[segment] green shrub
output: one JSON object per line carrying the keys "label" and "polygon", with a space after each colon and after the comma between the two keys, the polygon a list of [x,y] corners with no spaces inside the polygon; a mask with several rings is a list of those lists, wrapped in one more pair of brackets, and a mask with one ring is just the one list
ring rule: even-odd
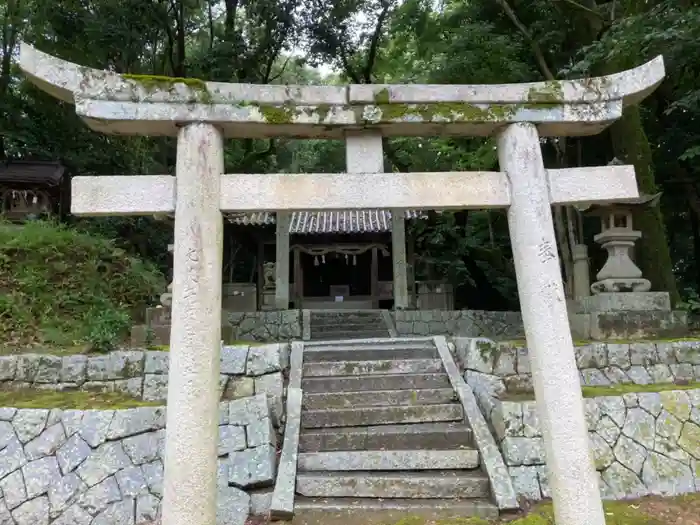
{"label": "green shrub", "polygon": [[80,232],[67,227],[47,222],[31,222],[21,226],[0,223],[0,345],[12,347],[36,344],[58,346],[85,346],[92,350],[104,351],[110,349],[128,334],[133,312],[151,303],[166,287],[165,279],[159,270],[153,265],[130,256],[108,239]]}

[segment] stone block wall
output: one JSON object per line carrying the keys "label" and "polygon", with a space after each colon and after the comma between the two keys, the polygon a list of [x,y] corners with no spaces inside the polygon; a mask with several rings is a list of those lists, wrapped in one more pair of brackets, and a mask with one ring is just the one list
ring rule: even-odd
{"label": "stone block wall", "polygon": [[502,312],[459,310],[452,311],[438,310],[400,310],[390,312],[399,336],[417,336],[444,335],[468,337],[516,338],[523,336],[522,318],[519,312]]}
{"label": "stone block wall", "polygon": [[271,341],[281,341],[300,340],[302,336],[302,319],[301,310],[282,310],[278,311],[236,312],[226,311],[222,312],[226,324],[231,327],[231,338],[234,340],[247,341],[245,340],[266,342]]}
{"label": "stone block wall", "polygon": [[[575,356],[583,385],[600,386],[622,383],[648,384],[700,380],[700,341],[680,340],[664,342],[612,343],[596,343],[575,347]],[[527,348],[509,343],[498,343],[486,340],[476,341],[464,338],[454,338],[456,356],[464,369],[495,376],[502,379],[507,389],[527,390],[532,388],[529,360]]]}
{"label": "stone block wall", "polygon": [[[33,387],[56,390],[67,390],[76,389],[107,392],[122,392],[136,398],[151,401],[165,400],[167,396],[169,361],[169,353],[162,351],[124,350],[101,355],[81,355],[55,356],[43,354],[20,354],[0,357],[0,387]],[[225,346],[221,350],[220,373],[220,390],[223,398],[229,400],[264,393],[270,397],[272,407],[277,417],[283,419],[284,371],[289,361],[289,343]]]}
{"label": "stone block wall", "polygon": [[[0,523],[12,525],[144,525],[159,522],[160,504],[162,498],[166,407],[142,407],[123,410],[52,410],[0,408]],[[266,394],[220,403],[218,462],[218,496],[217,525],[243,525],[250,514],[264,514],[269,510],[271,491],[276,475],[276,447],[278,438],[274,430],[275,416]]]}
{"label": "stone block wall", "polygon": [[[590,445],[599,477],[602,497],[609,499],[634,498],[649,495],[661,495],[668,496],[700,491],[700,390],[676,391],[655,393],[629,393],[622,396],[599,397],[585,400],[585,406]],[[468,370],[467,380],[473,388],[479,404],[499,445],[516,490],[521,496],[534,500],[551,497],[545,464],[545,453],[540,424],[534,401],[513,401],[501,400],[497,397],[505,388],[500,378]]]}

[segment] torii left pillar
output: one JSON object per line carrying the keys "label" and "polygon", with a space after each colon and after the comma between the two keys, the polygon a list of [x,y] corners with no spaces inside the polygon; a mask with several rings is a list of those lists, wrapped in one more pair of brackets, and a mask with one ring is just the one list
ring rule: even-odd
{"label": "torii left pillar", "polygon": [[172,318],[178,320],[171,329],[169,384],[167,400],[167,430],[162,523],[169,525],[192,525],[194,513],[198,516],[196,523],[212,524],[216,522],[217,495],[216,474],[217,468],[219,379],[221,331],[223,218],[220,209],[220,180],[224,170],[222,133],[215,127],[205,123],[193,123],[180,128],[177,147]]}

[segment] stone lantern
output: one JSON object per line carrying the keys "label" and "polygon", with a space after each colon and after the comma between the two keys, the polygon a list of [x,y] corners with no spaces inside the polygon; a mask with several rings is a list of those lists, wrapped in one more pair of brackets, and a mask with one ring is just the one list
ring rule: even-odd
{"label": "stone lantern", "polygon": [[634,248],[635,243],[642,235],[640,231],[634,230],[633,223],[633,217],[635,210],[641,207],[656,205],[661,194],[652,196],[644,196],[624,202],[612,203],[606,206],[592,208],[592,213],[601,217],[601,232],[594,237],[595,242],[601,245],[608,252],[607,261],[597,275],[597,281],[591,285],[591,290],[594,295],[609,292],[648,292],[651,287],[650,281],[643,278],[641,271],[630,257],[630,249]]}
{"label": "stone lantern", "polygon": [[607,251],[607,260],[596,276],[597,280],[591,286],[592,296],[578,298],[570,315],[571,330],[577,338],[598,340],[635,339],[654,337],[678,337],[687,334],[687,315],[683,312],[673,311],[669,294],[665,292],[650,292],[651,284],[630,257],[630,251],[642,234],[634,229],[633,218],[637,211],[658,205],[661,193],[652,196],[644,195],[637,198],[601,205],[591,205],[586,208],[588,214],[600,217],[602,230],[593,239]]}

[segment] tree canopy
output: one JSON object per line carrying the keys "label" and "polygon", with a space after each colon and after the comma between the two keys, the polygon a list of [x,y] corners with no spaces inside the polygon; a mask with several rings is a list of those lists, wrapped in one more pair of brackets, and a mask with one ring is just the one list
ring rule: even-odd
{"label": "tree canopy", "polygon": [[[24,80],[16,65],[18,43],[24,40],[51,54],[83,65],[125,73],[193,77],[216,81],[262,83],[507,83],[607,74],[638,65],[661,53],[667,64],[667,81],[639,108],[627,108],[623,118],[598,137],[548,140],[544,145],[545,162],[552,167],[600,165],[616,159],[636,166],[640,192],[663,192],[661,207],[642,212],[636,223],[645,235],[637,251],[637,262],[656,289],[670,291],[673,300],[697,298],[700,288],[700,11],[698,0],[440,0],[54,0],[0,0],[1,33],[0,96],[0,160],[18,158],[61,160],[74,174],[169,173],[175,165],[175,143],[169,138],[115,137],[92,132],[77,118],[72,107],[49,97]],[[413,226],[417,253],[457,287],[457,306],[491,309],[518,308],[505,214],[494,210],[433,214]],[[330,141],[273,140],[228,140],[225,157],[228,172],[342,172],[344,144]],[[468,138],[411,138],[386,140],[387,165],[394,171],[422,171],[495,169],[498,160],[492,139]],[[122,239],[130,250],[163,263],[168,234],[164,226],[144,218],[92,220],[82,225]],[[572,208],[557,208],[555,216],[565,279],[570,282],[573,244],[586,242],[599,268],[601,255],[591,245],[597,225]]]}

